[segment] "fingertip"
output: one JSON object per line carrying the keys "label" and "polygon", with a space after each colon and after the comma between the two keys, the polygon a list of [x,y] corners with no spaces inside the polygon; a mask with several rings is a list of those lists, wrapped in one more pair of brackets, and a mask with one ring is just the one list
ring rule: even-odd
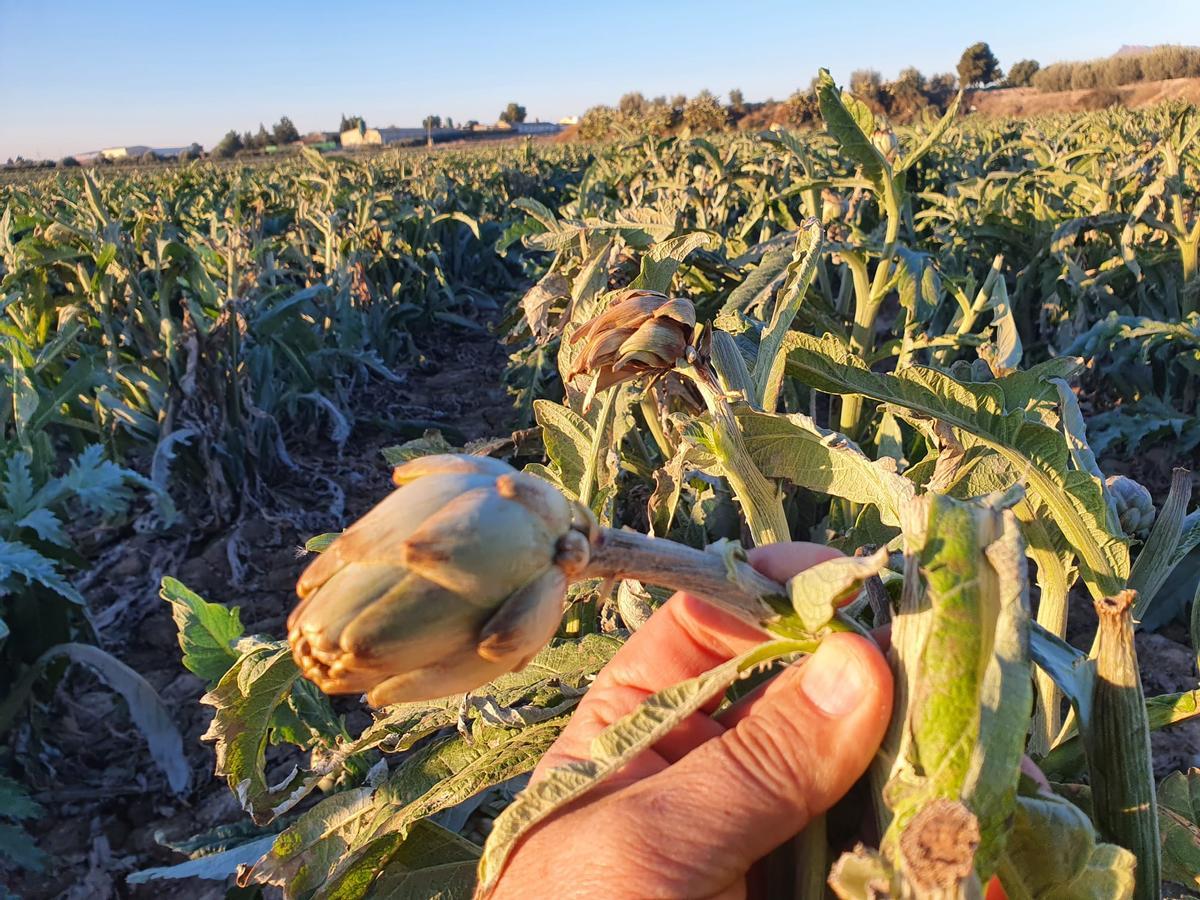
{"label": "fingertip", "polygon": [[818,649],[800,668],[798,678],[801,691],[816,710],[832,718],[852,717],[860,721],[863,728],[882,737],[891,712],[893,680],[891,671],[884,656],[873,642],[858,634],[838,633],[826,636]]}
{"label": "fingertip", "polygon": [[829,546],[806,542],[784,542],[754,548],[748,552],[748,559],[752,566],[763,574],[777,581],[785,582],[798,573],[826,561],[844,556],[843,552]]}

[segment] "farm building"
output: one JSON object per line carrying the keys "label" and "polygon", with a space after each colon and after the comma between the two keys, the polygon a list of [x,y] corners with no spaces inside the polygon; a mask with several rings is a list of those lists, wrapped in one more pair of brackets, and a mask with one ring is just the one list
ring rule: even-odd
{"label": "farm building", "polygon": [[555,134],[563,130],[563,126],[556,123],[535,121],[536,122],[516,122],[513,128],[517,134],[524,135],[538,135]]}

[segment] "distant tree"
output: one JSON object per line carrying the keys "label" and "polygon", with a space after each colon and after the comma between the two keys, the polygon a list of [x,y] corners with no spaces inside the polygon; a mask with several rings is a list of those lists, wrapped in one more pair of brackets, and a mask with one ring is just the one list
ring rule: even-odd
{"label": "distant tree", "polygon": [[253,136],[248,130],[242,134],[241,139],[242,149],[249,151],[255,150]]}
{"label": "distant tree", "polygon": [[618,103],[618,108],[621,113],[626,116],[641,115],[644,111],[647,105],[646,99],[641,92],[630,92],[622,96]]}
{"label": "distant tree", "polygon": [[907,67],[900,72],[896,80],[886,85],[885,89],[888,95],[887,111],[890,116],[909,117],[930,104],[926,91],[926,79],[916,67]]}
{"label": "distant tree", "polygon": [[243,149],[243,143],[241,138],[235,130],[230,130],[212,150],[212,155],[218,158],[231,158],[239,151]]}
{"label": "distant tree", "polygon": [[882,78],[878,71],[870,69],[862,69],[851,72],[850,81],[850,90],[852,94],[864,99],[873,99],[878,98],[882,85]]}
{"label": "distant tree", "polygon": [[960,83],[965,87],[978,85],[980,86],[999,81],[1004,77],[998,61],[986,42],[978,42],[965,49],[958,64],[957,69]]}
{"label": "distant tree", "polygon": [[783,103],[785,124],[796,127],[814,123],[819,117],[819,104],[815,92],[811,90],[797,90]]}
{"label": "distant tree", "polygon": [[730,109],[737,115],[741,115],[745,110],[745,104],[743,92],[739,89],[735,88],[729,92]]}
{"label": "distant tree", "polygon": [[939,73],[932,76],[927,80],[926,89],[926,93],[939,98],[947,96],[953,93],[957,90],[958,84],[956,76],[952,73]]}
{"label": "distant tree", "polygon": [[272,135],[274,143],[281,146],[300,140],[300,135],[297,129],[288,116],[282,116],[277,124],[275,124],[272,131]]}
{"label": "distant tree", "polygon": [[709,132],[723,129],[727,125],[728,115],[726,109],[722,106],[716,96],[709,91],[703,90],[684,105],[682,117],[683,124],[695,132]]}
{"label": "distant tree", "polygon": [[453,121],[451,117],[447,116],[445,124],[447,128],[452,129],[455,127]]}
{"label": "distant tree", "polygon": [[[80,165],[77,159],[72,156],[66,156],[58,161],[58,167],[63,168],[68,168],[77,167]],[[11,158],[9,162],[11,165]]]}
{"label": "distant tree", "polygon": [[526,121],[526,111],[525,107],[515,102],[510,102],[505,109],[500,115],[500,121],[510,124],[515,124]]}
{"label": "distant tree", "polygon": [[246,146],[253,149],[263,149],[273,143],[272,134],[265,129],[264,125],[260,122],[259,130]]}
{"label": "distant tree", "polygon": [[687,105],[687,97],[683,94],[677,94],[672,97],[670,101],[670,106],[676,109],[682,110]]}
{"label": "distant tree", "polygon": [[153,150],[148,150],[139,157],[138,162],[144,164],[150,164],[158,162],[159,158]]}
{"label": "distant tree", "polygon": [[351,130],[361,130],[365,129],[365,121],[363,117],[359,116],[347,116],[342,113],[339,129],[339,133]]}
{"label": "distant tree", "polygon": [[427,115],[422,122],[422,127],[426,128],[427,130],[442,127],[442,120],[440,116],[436,115]]}
{"label": "distant tree", "polygon": [[1025,87],[1031,85],[1033,77],[1040,68],[1039,64],[1036,60],[1024,59],[1013,64],[1010,68],[1006,84],[1011,87]]}

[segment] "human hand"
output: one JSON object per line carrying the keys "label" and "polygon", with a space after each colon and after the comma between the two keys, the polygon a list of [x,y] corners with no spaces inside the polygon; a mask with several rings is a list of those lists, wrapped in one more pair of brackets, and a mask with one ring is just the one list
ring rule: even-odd
{"label": "human hand", "polygon": [[[749,867],[840,799],[867,768],[886,732],[892,704],[892,677],[881,652],[866,639],[849,633],[828,636],[814,655],[788,669],[713,719],[720,695],[597,788],[530,830],[509,860],[492,896],[498,898],[738,898],[746,896]],[[564,731],[535,769],[532,781],[543,779],[551,769],[587,757],[591,738],[655,692],[706,671],[763,641],[762,633],[689,595],[676,594],[634,635],[599,674]],[[750,553],[751,564],[779,582],[839,553],[816,544],[792,543],[760,548]]]}

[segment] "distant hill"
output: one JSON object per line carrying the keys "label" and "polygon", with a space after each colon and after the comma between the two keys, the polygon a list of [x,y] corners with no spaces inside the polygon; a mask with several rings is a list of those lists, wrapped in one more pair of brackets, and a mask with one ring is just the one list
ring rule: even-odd
{"label": "distant hill", "polygon": [[998,117],[1021,117],[1061,112],[1075,112],[1117,105],[1134,108],[1177,99],[1200,104],[1200,78],[1180,78],[1165,80],[1133,83],[1116,87],[1048,92],[1026,87],[969,91],[964,98],[964,108],[971,112]]}

